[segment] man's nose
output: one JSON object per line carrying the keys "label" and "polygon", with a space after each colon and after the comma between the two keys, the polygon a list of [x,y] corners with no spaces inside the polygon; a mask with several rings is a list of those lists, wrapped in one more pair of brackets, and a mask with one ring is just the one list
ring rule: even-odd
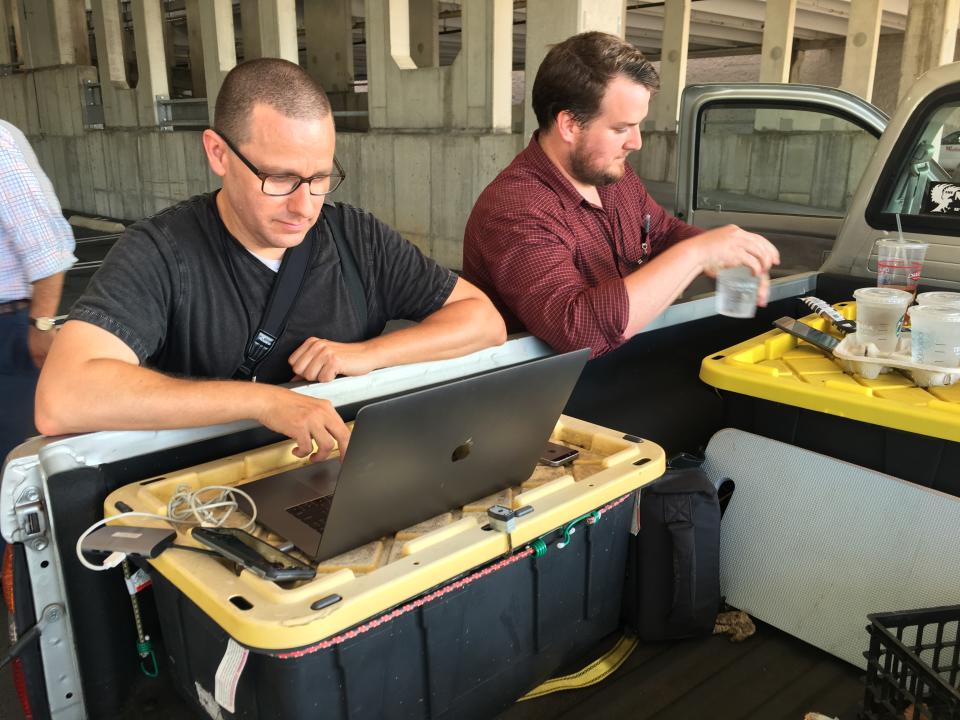
{"label": "man's nose", "polygon": [[308,183],[301,183],[288,197],[287,207],[291,212],[304,217],[309,217],[313,215],[314,205],[315,201],[322,201],[322,197],[310,195]]}
{"label": "man's nose", "polygon": [[627,142],[624,147],[631,150],[639,150],[642,146],[642,140],[639,126],[633,126],[630,130]]}

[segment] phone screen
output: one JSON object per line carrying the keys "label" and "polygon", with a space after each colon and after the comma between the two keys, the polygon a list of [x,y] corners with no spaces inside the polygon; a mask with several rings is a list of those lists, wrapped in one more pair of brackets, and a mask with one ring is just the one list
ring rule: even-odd
{"label": "phone screen", "polygon": [[192,534],[197,540],[258,575],[274,580],[308,579],[315,576],[315,569],[239,528],[194,528]]}
{"label": "phone screen", "polygon": [[788,317],[784,317],[775,321],[774,325],[787,333],[804,340],[826,352],[831,354],[834,349],[840,342],[832,336],[815,329],[793,318]]}

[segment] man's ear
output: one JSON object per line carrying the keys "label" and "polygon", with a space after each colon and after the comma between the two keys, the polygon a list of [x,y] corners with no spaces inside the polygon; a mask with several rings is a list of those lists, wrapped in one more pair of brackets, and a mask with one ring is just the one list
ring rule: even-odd
{"label": "man's ear", "polygon": [[569,111],[564,110],[557,114],[555,122],[558,134],[566,143],[574,143],[582,130],[581,125]]}
{"label": "man's ear", "polygon": [[214,131],[210,129],[205,129],[202,135],[202,140],[209,164],[213,172],[220,177],[224,177],[226,173],[225,156],[229,151],[229,149],[221,137]]}

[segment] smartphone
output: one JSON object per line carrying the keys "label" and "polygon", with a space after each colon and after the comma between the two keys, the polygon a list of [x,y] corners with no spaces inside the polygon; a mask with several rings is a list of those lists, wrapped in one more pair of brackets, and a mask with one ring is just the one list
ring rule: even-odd
{"label": "smartphone", "polygon": [[238,528],[214,528],[194,527],[191,532],[194,538],[202,544],[214,550],[224,557],[249,570],[259,577],[277,582],[312,579],[316,573],[314,568],[252,535]]}
{"label": "smartphone", "polygon": [[840,341],[832,336],[823,332],[817,330],[789,316],[778,318],[773,324],[778,328],[813,345],[831,356]]}
{"label": "smartphone", "polygon": [[541,455],[539,462],[548,466],[557,467],[565,465],[571,462],[579,456],[579,451],[556,443],[548,442]]}

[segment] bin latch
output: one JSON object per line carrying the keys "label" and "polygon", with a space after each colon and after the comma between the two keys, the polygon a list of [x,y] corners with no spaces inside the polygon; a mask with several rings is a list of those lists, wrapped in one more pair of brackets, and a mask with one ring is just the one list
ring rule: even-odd
{"label": "bin latch", "polygon": [[47,530],[47,522],[45,508],[39,489],[31,486],[26,488],[21,492],[14,505],[15,514],[17,519],[17,524],[21,534],[16,540],[31,544],[45,538]]}
{"label": "bin latch", "polygon": [[529,505],[518,508],[515,510],[502,505],[496,504],[487,509],[487,514],[492,528],[500,532],[511,533],[515,530],[516,524],[516,519],[533,512],[534,508]]}

